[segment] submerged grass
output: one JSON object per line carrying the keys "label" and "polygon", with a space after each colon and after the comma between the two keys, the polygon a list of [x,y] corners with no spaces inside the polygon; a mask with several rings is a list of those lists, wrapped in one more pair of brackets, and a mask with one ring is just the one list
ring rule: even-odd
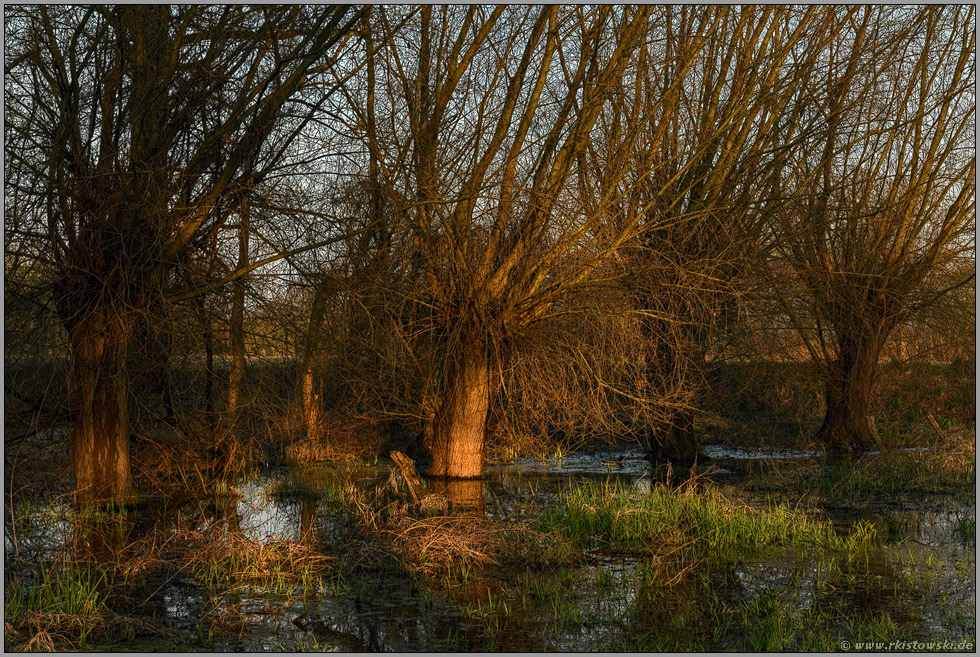
{"label": "submerged grass", "polygon": [[870,526],[844,536],[838,534],[829,521],[821,520],[782,504],[770,503],[765,510],[757,510],[745,504],[731,501],[712,488],[655,489],[648,494],[638,495],[627,487],[614,484],[588,484],[563,491],[554,505],[543,511],[535,526],[541,531],[568,537],[579,548],[609,548],[645,550],[660,552],[683,548],[714,557],[734,555],[738,550],[767,545],[810,545],[839,550],[852,551],[869,545],[875,538],[874,528]]}
{"label": "submerged grass", "polygon": [[[299,515],[299,526],[317,526],[297,540],[249,539],[236,521],[222,520],[238,503],[213,511],[206,505],[178,526],[165,525],[147,547],[160,552],[150,565],[178,577],[203,602],[197,638],[187,644],[212,649],[228,648],[227,636],[239,641],[274,610],[288,624],[300,600],[304,610],[353,607],[363,623],[403,612],[428,633],[429,648],[500,650],[534,649],[705,650],[784,650],[837,651],[843,639],[877,641],[911,636],[907,617],[884,612],[924,608],[947,590],[946,566],[912,551],[886,576],[879,577],[876,526],[862,520],[841,531],[819,513],[771,501],[753,506],[698,480],[642,492],[623,483],[586,483],[564,488],[552,499],[550,491],[491,507],[497,514],[412,501],[405,492],[373,487],[346,473],[333,479],[305,475],[281,477],[268,487],[242,487],[262,505],[278,505]],[[115,570],[52,571],[54,580],[24,578],[7,585],[7,649],[83,649],[123,628],[109,610],[121,611],[117,595],[110,606],[103,596],[105,577],[120,579],[122,560],[116,558]],[[903,459],[911,455],[915,468],[961,467],[946,453],[901,453],[852,464],[819,500],[865,494],[870,483],[847,478],[872,478],[874,464],[894,460],[892,479],[908,476]],[[894,511],[881,517],[880,531],[893,542],[916,534],[915,513]],[[974,599],[951,600],[950,611],[941,613],[942,622],[959,612],[958,633],[975,636]],[[975,518],[967,511],[944,534],[951,540],[975,540]],[[305,630],[296,636],[295,648],[316,651],[338,647],[322,635]],[[44,596],[76,600],[79,605],[62,612]],[[110,525],[139,523],[139,517],[111,518]],[[903,543],[878,546],[890,554],[909,547]],[[794,480],[772,466],[767,476]],[[408,600],[395,611],[392,592]],[[79,585],[74,594],[57,587]],[[18,531],[31,528],[18,517]],[[334,601],[320,609],[317,599]]]}
{"label": "submerged grass", "polygon": [[963,517],[958,520],[956,526],[956,531],[959,537],[964,542],[971,543],[976,543],[976,519]]}
{"label": "submerged grass", "polygon": [[950,495],[972,500],[976,482],[975,444],[971,438],[961,436],[923,451],[895,451],[882,454],[870,454],[850,462],[822,467],[815,480],[801,482],[804,487],[813,486],[825,502],[858,506],[863,506],[873,502],[893,502],[928,495]]}

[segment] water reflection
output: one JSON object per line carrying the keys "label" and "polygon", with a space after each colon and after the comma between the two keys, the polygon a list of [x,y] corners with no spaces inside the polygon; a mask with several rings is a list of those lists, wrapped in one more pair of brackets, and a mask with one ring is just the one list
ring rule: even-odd
{"label": "water reflection", "polygon": [[715,445],[707,444],[701,446],[700,450],[703,455],[712,459],[763,460],[780,460],[810,458],[820,458],[824,453],[819,450],[800,450],[776,448],[755,448],[733,447],[725,445]]}
{"label": "water reflection", "polygon": [[[798,611],[844,608],[857,617],[883,612],[924,636],[948,633],[957,608],[975,609],[975,544],[958,539],[957,527],[964,518],[976,520],[974,508],[948,506],[882,514],[829,509],[833,520],[843,527],[862,519],[876,525],[882,538],[863,558],[835,561],[814,551],[789,549],[750,553],[735,561],[705,565],[664,557],[606,551],[589,553],[581,564],[535,572],[512,571],[479,573],[460,590],[447,591],[402,571],[344,573],[344,588],[277,595],[258,588],[242,587],[234,593],[208,591],[181,573],[154,589],[162,616],[183,634],[190,649],[200,649],[194,623],[231,609],[248,621],[241,636],[218,636],[212,650],[294,649],[312,645],[363,652],[437,650],[580,651],[636,649],[637,637],[672,635],[678,649],[695,649],[694,640],[713,628],[678,629],[678,619],[707,617],[708,605],[738,605],[775,591],[786,606]],[[238,495],[215,495],[189,503],[144,525],[114,518],[76,527],[70,507],[56,501],[16,519],[17,537],[5,536],[5,552],[42,562],[71,547],[93,559],[112,560],[123,547],[167,524],[220,531],[262,541],[302,541],[311,547],[328,541],[343,547],[353,530],[330,494],[354,485],[368,491],[384,483],[387,472],[385,462],[356,472],[327,466],[272,470],[237,484]],[[628,485],[640,496],[659,482],[649,463],[624,451],[578,456],[493,467],[483,481],[428,481],[429,491],[449,499],[455,511],[480,518],[528,520],[553,503],[560,490],[587,480]],[[491,601],[507,603],[508,612],[488,611]],[[767,458],[806,458],[811,454],[786,455],[789,449]],[[901,534],[887,541],[889,527],[901,527]],[[622,463],[613,469],[602,462]]]}
{"label": "water reflection", "polygon": [[479,479],[469,480],[456,480],[432,479],[427,482],[430,491],[446,498],[454,511],[482,517],[485,511],[485,502],[484,481]]}
{"label": "water reflection", "polygon": [[75,560],[80,562],[103,563],[114,561],[130,543],[130,534],[133,524],[125,519],[115,514],[109,514],[87,518],[76,523],[73,533],[73,546],[72,555]]}

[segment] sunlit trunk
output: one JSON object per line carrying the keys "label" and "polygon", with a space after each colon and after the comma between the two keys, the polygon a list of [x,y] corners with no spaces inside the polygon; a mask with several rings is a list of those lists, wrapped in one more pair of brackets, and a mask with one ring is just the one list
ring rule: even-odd
{"label": "sunlit trunk", "polygon": [[127,383],[125,365],[128,327],[107,308],[88,314],[69,331],[71,350],[70,400],[72,405],[75,427],[70,441],[76,502],[97,503],[112,501],[122,503],[129,501],[132,491],[129,443],[130,428],[127,405]]}
{"label": "sunlit trunk", "polygon": [[432,437],[432,450],[433,462],[427,474],[434,477],[457,478],[474,478],[482,476],[486,431],[486,423],[490,397],[489,364],[486,350],[483,345],[478,344],[462,351],[448,366],[442,403],[435,416]]}
{"label": "sunlit trunk", "polygon": [[312,442],[319,438],[319,396],[316,392],[312,362],[308,362],[304,367],[301,376],[301,392],[304,432],[307,439]]}

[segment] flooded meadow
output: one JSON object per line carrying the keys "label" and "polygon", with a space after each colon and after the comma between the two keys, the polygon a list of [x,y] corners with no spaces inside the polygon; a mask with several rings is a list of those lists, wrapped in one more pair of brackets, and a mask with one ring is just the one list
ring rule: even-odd
{"label": "flooded meadow", "polygon": [[48,649],[230,651],[470,651],[837,650],[914,641],[940,649],[972,651],[976,628],[975,501],[973,489],[925,491],[911,499],[890,499],[856,488],[857,468],[844,475],[818,452],[704,446],[706,461],[682,473],[652,464],[630,448],[518,459],[490,465],[483,480],[408,486],[391,459],[271,468],[245,476],[222,493],[143,503],[134,508],[79,517],[68,500],[37,498],[15,500],[5,536],[7,649]]}

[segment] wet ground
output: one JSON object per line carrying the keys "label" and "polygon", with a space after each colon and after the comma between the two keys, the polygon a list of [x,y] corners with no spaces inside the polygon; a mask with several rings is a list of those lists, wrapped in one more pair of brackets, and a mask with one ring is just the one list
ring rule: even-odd
{"label": "wet ground", "polygon": [[[976,629],[975,506],[944,497],[869,509],[853,506],[833,506],[789,492],[742,485],[761,469],[775,473],[821,467],[819,452],[744,449],[705,445],[702,453],[710,458],[693,471],[729,498],[763,508],[775,498],[799,506],[815,517],[830,518],[842,534],[873,525],[877,539],[858,559],[796,548],[747,549],[743,556],[676,566],[641,552],[589,549],[572,563],[535,569],[490,566],[461,571],[438,582],[396,567],[352,572],[312,590],[297,587],[276,592],[260,586],[213,587],[178,571],[153,576],[136,591],[128,591],[155,630],[127,643],[96,647],[139,650],[289,650],[394,651],[484,650],[523,651],[838,649],[842,640],[880,639],[974,641]],[[219,515],[204,514],[191,521],[198,530],[220,518],[230,530],[260,542],[303,541],[342,557],[352,529],[323,488],[371,490],[390,476],[389,460],[341,470],[329,465],[272,469],[236,484],[241,496]],[[627,448],[544,460],[531,458],[488,466],[487,478],[445,491],[472,514],[496,520],[524,521],[553,503],[560,492],[588,481],[626,485],[639,497],[671,477],[683,479],[692,473],[666,473]],[[21,519],[5,532],[6,563],[52,563],[74,538],[69,506],[61,501],[36,502],[21,509]]]}

